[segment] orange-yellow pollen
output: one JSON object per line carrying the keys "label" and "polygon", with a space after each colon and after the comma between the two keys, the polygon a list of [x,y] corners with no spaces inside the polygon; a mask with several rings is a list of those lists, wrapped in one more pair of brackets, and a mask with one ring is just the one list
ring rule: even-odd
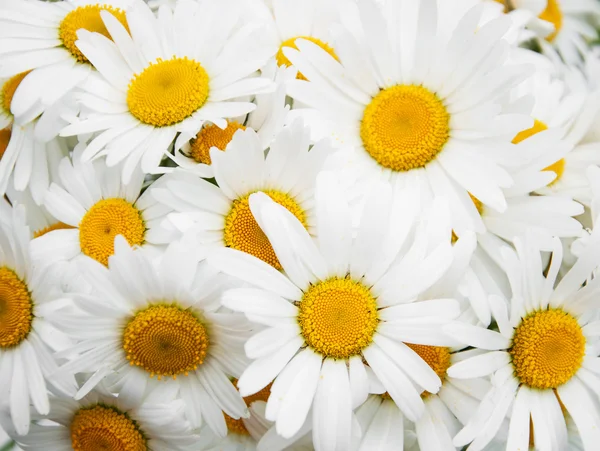
{"label": "orange-yellow pollen", "polygon": [[379,322],[376,300],[367,287],[348,278],[340,278],[334,277],[311,286],[305,293],[298,305],[299,309],[298,320],[302,334],[307,344],[315,351],[326,357],[345,359],[358,354],[371,343]]}
{"label": "orange-yellow pollen", "polygon": [[150,377],[157,375],[159,379],[166,376],[175,378],[182,374],[186,375],[204,362],[209,344],[209,339],[206,329],[200,321],[191,311],[182,309],[175,305],[157,304],[140,311],[131,319],[124,330],[123,339],[123,348],[131,365],[136,365],[150,373]]}
{"label": "orange-yellow pollen", "polygon": [[131,114],[143,123],[159,127],[169,126],[181,122],[202,107],[208,98],[209,92],[209,78],[207,73],[200,63],[186,57],[182,58],[174,57],[168,60],[159,59],[134,76],[130,82],[127,94],[127,103]]}
{"label": "orange-yellow pollen", "polygon": [[0,159],[2,158],[9,144],[11,136],[11,130],[7,128],[0,130]]}
{"label": "orange-yellow pollen", "polygon": [[28,335],[31,330],[33,318],[33,303],[27,285],[17,275],[14,271],[7,267],[0,267],[0,349],[6,349],[19,345]]}
{"label": "orange-yellow pollen", "polygon": [[[268,239],[256,221],[250,209],[249,200],[251,193],[239,199],[233,201],[232,207],[225,219],[224,238],[224,242],[226,246],[245,252],[258,258],[278,269],[282,269],[281,265]],[[288,210],[306,227],[306,215],[304,211],[292,197],[282,192],[273,190],[265,190],[264,193],[268,195],[271,199]]]}
{"label": "orange-yellow pollen", "polygon": [[59,222],[50,225],[44,228],[38,230],[34,232],[34,238],[37,238],[42,236],[50,232],[57,230],[69,229],[73,229],[74,227],[59,221]]}
{"label": "orange-yellow pollen", "polygon": [[[331,46],[317,38],[309,36],[297,36],[288,39],[282,42],[278,51],[275,55],[278,66],[283,66],[288,67],[292,65],[291,61],[284,55],[283,50],[286,47],[292,48],[297,50],[298,48],[295,41],[298,39],[304,39],[309,41],[317,45],[324,50],[336,60],[340,61],[339,60],[334,50]],[[308,80],[305,76],[299,72],[295,78],[302,80]]]}
{"label": "orange-yellow pollen", "polygon": [[580,368],[584,358],[586,341],[580,325],[574,317],[560,309],[549,309],[531,313],[524,318],[515,330],[510,352],[515,373],[521,383],[531,388],[542,389],[554,389],[569,381]]}
{"label": "orange-yellow pollen", "polygon": [[214,146],[223,152],[232,139],[234,134],[239,130],[244,130],[247,128],[235,121],[228,121],[225,129],[220,128],[214,124],[210,124],[204,127],[190,143],[189,156],[197,162],[209,165],[212,163],[209,150]]}
{"label": "orange-yellow pollen", "polygon": [[[232,433],[242,435],[250,435],[242,419],[235,419],[224,413],[226,424],[229,432]],[[272,384],[271,382],[270,384],[258,392],[252,395],[243,398],[247,406],[250,407],[252,403],[258,401],[262,401],[267,402],[270,395],[270,391]],[[233,379],[233,384],[237,389],[237,379]]]}
{"label": "orange-yellow pollen", "polygon": [[59,28],[59,36],[65,48],[80,62],[89,62],[76,45],[77,38],[77,30],[82,29],[92,32],[97,32],[110,39],[112,39],[101,17],[100,12],[105,10],[112,14],[122,25],[128,28],[125,13],[123,10],[107,5],[95,4],[97,5],[87,5],[78,7],[67,14],[61,22]]}
{"label": "orange-yellow pollen", "polygon": [[81,252],[108,266],[108,259],[114,252],[114,240],[117,235],[122,235],[131,246],[143,244],[146,229],[140,211],[124,199],[120,198],[102,199],[92,206],[82,219],[79,225]]}
{"label": "orange-yellow pollen", "polygon": [[135,422],[127,415],[113,407],[96,404],[96,405],[79,409],[73,417],[70,428],[73,451],[147,451],[147,442],[143,433]]}
{"label": "orange-yellow pollen", "polygon": [[4,83],[0,94],[1,106],[7,116],[12,116],[11,110],[11,106],[14,95],[18,87],[23,80],[31,71],[27,71],[18,74],[10,78],[6,81]]}
{"label": "orange-yellow pollen", "polygon": [[380,91],[365,109],[360,129],[361,138],[366,152],[381,166],[397,171],[407,171],[425,166],[437,156],[443,149],[450,136],[449,115],[444,105],[437,95],[421,85],[398,85]]}
{"label": "orange-yellow pollen", "polygon": [[[438,376],[443,383],[446,377],[447,371],[451,364],[451,356],[450,349],[446,347],[443,347],[405,343],[409,347],[419,355],[433,370]],[[422,398],[426,398],[431,393],[424,391],[421,395]]]}

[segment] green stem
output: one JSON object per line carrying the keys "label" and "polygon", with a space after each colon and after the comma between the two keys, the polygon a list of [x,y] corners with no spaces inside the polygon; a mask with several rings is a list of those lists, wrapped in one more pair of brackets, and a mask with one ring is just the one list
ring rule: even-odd
{"label": "green stem", "polygon": [[15,441],[11,440],[10,441],[6,443],[0,447],[0,451],[8,451],[12,450],[15,445]]}

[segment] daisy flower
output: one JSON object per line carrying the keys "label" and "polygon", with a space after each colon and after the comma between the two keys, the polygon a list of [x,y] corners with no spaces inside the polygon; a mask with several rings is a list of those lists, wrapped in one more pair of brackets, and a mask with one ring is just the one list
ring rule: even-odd
{"label": "daisy flower", "polygon": [[247,355],[254,360],[238,380],[238,388],[243,396],[257,392],[274,380],[266,410],[266,418],[275,422],[277,433],[287,439],[298,433],[311,409],[313,438],[316,449],[350,449],[352,410],[363,403],[369,391],[367,365],[381,381],[390,396],[409,419],[416,421],[424,412],[424,404],[419,395],[424,389],[436,394],[441,384],[439,377],[420,356],[403,342],[432,345],[447,345],[453,339],[439,333],[439,326],[460,315],[459,304],[456,300],[428,298],[418,302],[413,302],[445,274],[453,260],[452,248],[448,239],[430,249],[425,230],[416,238],[409,252],[399,253],[412,229],[415,215],[411,201],[401,195],[392,200],[390,184],[379,184],[372,189],[362,215],[356,239],[352,238],[351,211],[334,173],[324,171],[318,176],[315,199],[317,236],[316,243],[297,218],[262,192],[250,196],[251,211],[272,245],[284,271],[280,272],[260,259],[232,249],[222,249],[209,256],[209,262],[222,271],[256,287],[227,290],[223,296],[223,304],[232,310],[244,312],[251,321],[267,326],[247,341],[245,347]]}
{"label": "daisy flower", "polygon": [[64,140],[56,138],[56,133],[45,134],[43,141],[36,137],[36,129],[41,122],[43,126],[53,124],[60,129],[66,123],[58,114],[67,114],[71,111],[68,104],[64,102],[59,102],[49,109],[48,113],[38,120],[29,122],[40,113],[35,111],[32,118],[24,123],[16,123],[11,109],[17,89],[29,71],[6,79],[0,78],[0,195],[4,195],[11,184],[18,191],[30,190],[37,204],[40,205],[48,188],[52,165],[56,158],[57,153],[65,154],[66,150]]}
{"label": "daisy flower", "polygon": [[219,436],[226,436],[227,428],[223,412],[235,420],[247,415],[247,407],[228,376],[238,377],[247,365],[242,345],[250,329],[242,315],[219,312],[219,295],[226,285],[223,278],[200,260],[199,252],[190,252],[191,242],[173,242],[155,264],[144,252],[133,250],[122,236],[116,236],[114,255],[109,258],[108,268],[89,258],[81,259],[79,264],[83,276],[91,286],[91,293],[70,293],[79,310],[62,312],[53,318],[58,327],[80,343],[60,354],[72,356],[74,351],[80,354],[61,367],[54,377],[75,373],[92,373],[74,397],[79,400],[104,379],[111,390],[136,405],[145,394],[163,385],[175,391],[184,402],[186,415],[194,429],[205,423]]}
{"label": "daisy flower", "polygon": [[98,74],[81,85],[84,92],[79,96],[79,102],[88,112],[86,116],[63,129],[61,135],[67,136],[98,132],[83,154],[84,160],[88,160],[99,154],[107,156],[107,165],[112,166],[123,160],[127,162],[123,169],[123,177],[126,182],[139,163],[145,173],[156,171],[167,149],[178,133],[191,138],[197,134],[206,120],[224,129],[227,125],[226,118],[234,118],[252,111],[256,106],[248,101],[228,101],[237,98],[266,92],[274,88],[271,81],[261,77],[248,77],[265,64],[269,56],[257,27],[241,23],[239,3],[235,0],[213,2],[179,1],[173,10],[166,6],[160,7],[157,18],[142,0],[135,0],[126,13],[128,29],[110,12],[101,11],[102,20],[112,39],[86,30],[79,30],[76,45],[98,70]]}
{"label": "daisy flower", "polygon": [[[442,385],[437,395],[426,392],[421,393],[425,407],[424,414],[413,424],[419,451],[456,451],[452,440],[462,424],[466,424],[491,385],[483,378],[464,380],[453,379],[447,375],[448,367],[480,352],[478,351],[453,352],[450,348],[407,344],[409,347],[425,360],[441,379]],[[401,411],[381,386],[373,389],[381,393],[370,397],[356,412],[356,416],[363,432],[357,451],[368,451],[374,449],[409,449],[410,445],[404,429],[411,426],[405,422]]]}
{"label": "daisy flower", "polygon": [[21,435],[28,434],[30,419],[30,402],[40,414],[47,414],[49,408],[48,387],[71,395],[75,388],[75,381],[68,377],[60,378],[51,381],[53,387],[47,386],[46,378],[58,368],[51,351],[62,347],[62,334],[47,322],[48,305],[59,299],[62,294],[58,288],[57,274],[51,269],[32,264],[29,257],[30,233],[24,222],[24,213],[22,208],[13,208],[11,218],[0,222],[0,382],[0,399],[9,406],[10,414],[16,432]]}
{"label": "daisy flower", "polygon": [[596,309],[600,279],[593,279],[581,287],[600,263],[600,241],[593,244],[554,288],[556,277],[562,261],[562,245],[557,237],[552,244],[552,259],[545,277],[540,254],[540,248],[531,235],[514,241],[518,253],[505,252],[506,266],[512,290],[510,309],[504,299],[495,297],[491,300],[499,332],[462,324],[447,325],[442,328],[458,340],[486,352],[453,365],[447,370],[450,376],[457,379],[469,379],[491,375],[492,387],[485,396],[471,419],[453,440],[456,447],[471,443],[469,451],[483,450],[496,434],[507,415],[510,419],[506,449],[528,449],[530,443],[535,443],[536,449],[567,450],[567,428],[563,411],[569,414],[576,426],[586,449],[595,449],[600,438],[600,414],[594,400],[596,396],[600,373],[596,348],[599,326],[590,314]]}
{"label": "daisy flower", "polygon": [[210,149],[214,147],[223,151],[231,141],[235,132],[249,127],[256,131],[263,150],[268,148],[274,138],[285,124],[289,108],[286,104],[286,83],[295,77],[297,72],[294,68],[278,67],[274,64],[268,64],[261,72],[263,77],[273,80],[276,85],[274,93],[262,94],[255,96],[256,109],[246,116],[239,118],[227,120],[227,126],[223,129],[208,121],[190,142],[185,142],[179,152],[177,142],[175,148],[174,159],[178,166],[205,178],[213,178],[214,174],[211,165]]}
{"label": "daisy flower", "polygon": [[[174,398],[172,390],[157,390],[135,405],[129,405],[126,397],[118,397],[98,391],[94,391],[78,401],[62,397],[51,397],[49,413],[43,416],[34,415],[34,421],[29,435],[22,437],[10,433],[22,449],[57,451],[68,450],[92,451],[101,449],[112,450],[118,449],[141,450],[149,449],[158,451],[185,450],[199,441],[199,437],[192,433],[184,416],[184,405],[182,401]],[[8,423],[2,422],[9,432],[12,432]]]}
{"label": "daisy flower", "polygon": [[74,152],[73,159],[66,157],[59,164],[59,181],[51,185],[45,198],[44,207],[59,223],[48,233],[35,240],[32,245],[32,257],[46,261],[71,260],[85,254],[106,265],[114,250],[114,237],[121,234],[131,246],[138,246],[150,250],[161,243],[168,242],[169,234],[159,226],[161,219],[166,213],[165,208],[157,203],[149,193],[141,194],[144,178],[143,173],[138,169],[134,171],[129,183],[123,183],[121,177],[121,167],[108,168],[103,161],[82,162],[80,156],[84,145],[79,145]]}
{"label": "daisy flower", "polygon": [[314,186],[316,174],[323,168],[326,158],[333,151],[325,140],[310,148],[309,131],[299,120],[277,134],[266,157],[257,134],[252,129],[237,132],[224,152],[213,147],[210,151],[212,167],[218,187],[189,173],[177,172],[164,176],[160,188],[151,189],[151,194],[166,207],[179,212],[168,215],[169,220],[181,231],[193,230],[203,244],[229,247],[248,253],[276,267],[282,268],[268,240],[250,211],[249,198],[251,194],[261,190],[296,216],[309,231],[314,231]]}
{"label": "daisy flower", "polygon": [[510,25],[510,19],[502,16],[479,27],[483,7],[471,8],[462,18],[451,34],[441,33],[449,26],[440,18],[436,0],[409,1],[390,1],[381,6],[367,0],[348,10],[356,19],[339,31],[336,46],[340,62],[309,41],[295,40],[298,50],[284,47],[283,52],[309,81],[295,80],[289,83],[288,94],[316,110],[337,124],[330,134],[348,146],[349,158],[364,171],[365,177],[391,179],[393,183],[421,192],[437,194],[436,187],[443,185],[451,188],[466,206],[470,203],[468,191],[483,203],[501,211],[507,207],[502,189],[512,185],[512,179],[504,166],[518,163],[522,157],[511,150],[509,137],[530,126],[531,119],[522,114],[503,113],[499,100],[527,74],[522,66],[506,64],[509,45],[502,37]]}
{"label": "daisy flower", "polygon": [[[3,14],[0,20],[0,77],[7,78],[15,89],[11,92],[14,96],[10,109],[17,123],[23,125],[31,121],[49,109],[84,81],[93,72],[93,67],[76,45],[78,29],[83,29],[109,36],[106,28],[100,18],[100,11],[111,11],[122,24],[127,23],[123,9],[132,1],[128,0],[71,0],[52,3],[33,0],[24,0],[16,2],[4,2],[2,6]],[[47,128],[52,123],[40,121],[37,132],[41,135],[49,133],[55,136],[61,128],[51,127],[51,133]]]}

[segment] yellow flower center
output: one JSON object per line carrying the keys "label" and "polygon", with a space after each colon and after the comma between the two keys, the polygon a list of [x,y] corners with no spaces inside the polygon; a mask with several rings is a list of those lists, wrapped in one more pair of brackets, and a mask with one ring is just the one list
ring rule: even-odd
{"label": "yellow flower center", "polygon": [[70,428],[73,451],[144,451],[148,449],[145,437],[136,423],[127,415],[115,408],[97,404],[99,405],[79,409],[73,417]]}
{"label": "yellow flower center", "polygon": [[[304,39],[310,41],[318,46],[324,50],[335,59],[339,61],[339,60],[332,47],[326,43],[316,38],[309,36],[297,36],[283,41],[276,55],[276,59],[278,66],[284,66],[288,67],[292,65],[289,59],[284,55],[283,50],[286,47],[292,48],[297,50],[298,48],[295,42],[298,39]],[[299,72],[296,78],[303,80],[308,80]]]}
{"label": "yellow flower center", "polygon": [[11,135],[11,130],[7,128],[0,130],[0,159],[2,158],[7,148],[10,141]]}
{"label": "yellow flower center", "polygon": [[68,13],[61,22],[59,26],[59,38],[62,40],[63,44],[78,61],[83,62],[89,62],[75,44],[78,39],[77,34],[78,29],[84,29],[91,32],[97,32],[110,39],[112,39],[102,20],[100,13],[103,10],[110,12],[121,24],[127,28],[127,23],[125,13],[123,10],[106,5],[97,5],[91,5],[81,6]]}
{"label": "yellow flower center", "polygon": [[360,131],[362,141],[366,151],[382,166],[397,171],[406,171],[423,167],[435,158],[449,139],[449,115],[441,100],[432,92],[422,86],[412,85],[398,85],[379,92],[365,109]]}
{"label": "yellow flower center", "polygon": [[145,226],[140,211],[127,201],[121,198],[102,199],[92,206],[82,219],[79,225],[81,252],[108,266],[108,258],[114,254],[114,240],[117,235],[122,235],[131,246],[140,245],[144,242]]}
{"label": "yellow flower center", "polygon": [[200,63],[186,58],[173,57],[169,60],[158,59],[156,63],[152,63],[139,74],[134,75],[129,85],[127,96],[127,103],[131,114],[141,122],[158,127],[169,126],[180,122],[189,117],[204,105],[208,97],[209,91],[209,78],[207,73]]}
{"label": "yellow flower center", "polygon": [[20,84],[23,80],[31,71],[27,71],[18,74],[10,78],[3,83],[2,89],[0,94],[1,106],[4,111],[6,115],[12,117],[11,108],[12,100],[17,89]]}
{"label": "yellow flower center", "polygon": [[150,373],[150,377],[157,375],[159,380],[164,376],[176,378],[177,375],[186,375],[202,364],[206,356],[209,340],[206,329],[197,317],[188,310],[184,310],[175,305],[158,304],[150,306],[138,312],[128,323],[123,333],[123,348],[131,365],[136,365]]}
{"label": "yellow flower center", "polygon": [[[451,359],[450,349],[446,347],[433,346],[404,343],[414,351],[431,367],[441,380],[443,382],[445,379],[447,371],[451,364],[450,357]],[[431,394],[425,390],[421,395],[422,399],[427,397]]]}
{"label": "yellow flower center", "polygon": [[212,147],[216,147],[223,152],[232,139],[234,134],[239,130],[244,130],[247,128],[235,121],[228,121],[226,129],[222,129],[213,124],[206,125],[197,135],[196,138],[191,141],[190,146],[189,156],[199,163],[203,163],[209,165],[212,163],[209,151]]}
{"label": "yellow flower center", "polygon": [[560,31],[562,27],[563,21],[563,15],[561,10],[559,4],[558,0],[547,0],[547,6],[545,10],[539,15],[539,18],[545,21],[549,22],[553,24],[555,29],[551,34],[546,37],[546,41],[552,42],[556,37]]}
{"label": "yellow flower center", "polygon": [[33,305],[31,297],[26,284],[20,279],[14,271],[6,267],[0,267],[0,349],[10,348],[19,345],[28,335],[31,330],[33,318]]}
{"label": "yellow flower center", "polygon": [[574,317],[560,309],[550,309],[531,313],[524,318],[514,332],[512,345],[509,351],[512,357],[512,362],[516,375],[520,382],[532,388],[541,389],[556,388],[567,382],[576,374],[582,363],[585,351],[585,339],[580,325]]}
{"label": "yellow flower center", "polygon": [[73,229],[74,227],[67,224],[65,224],[60,221],[56,223],[41,229],[34,232],[34,238],[37,238],[42,236],[52,231],[56,230],[69,229]]}
{"label": "yellow flower center", "polygon": [[[515,145],[534,135],[538,133],[548,129],[547,125],[541,121],[535,119],[534,124],[531,128],[524,130],[518,133],[512,141]],[[561,159],[546,168],[545,167],[544,171],[550,171],[555,172],[557,176],[550,184],[551,185],[557,182],[562,176],[564,172],[565,168],[565,159]]]}
{"label": "yellow flower center", "polygon": [[[242,435],[250,435],[242,419],[234,419],[225,413],[224,414],[226,424],[229,432],[232,433]],[[272,384],[271,382],[270,384],[258,392],[252,395],[243,398],[247,406],[250,407],[253,402],[257,401],[262,401],[266,402],[270,395],[270,391]],[[233,379],[233,384],[237,389],[237,379]]]}
{"label": "yellow flower center", "polygon": [[348,278],[340,278],[334,277],[311,286],[305,293],[299,304],[298,322],[303,336],[307,344],[317,352],[327,357],[342,359],[357,355],[370,344],[379,322],[376,301],[367,287]]}
{"label": "yellow flower center", "polygon": [[[268,239],[256,221],[250,209],[249,200],[251,193],[241,198],[234,200],[230,211],[225,219],[224,240],[226,246],[245,252],[258,258],[280,270],[282,269],[281,265]],[[306,215],[304,211],[293,198],[282,192],[271,190],[264,191],[271,199],[288,210],[306,227]]]}

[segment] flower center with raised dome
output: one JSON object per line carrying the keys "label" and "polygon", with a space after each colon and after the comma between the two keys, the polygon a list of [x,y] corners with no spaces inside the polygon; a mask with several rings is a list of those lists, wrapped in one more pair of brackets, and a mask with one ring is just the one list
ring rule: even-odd
{"label": "flower center with raised dome", "polygon": [[[242,418],[238,419],[235,419],[224,413],[226,424],[229,432],[232,433],[242,435],[250,435],[249,431],[248,431]],[[267,402],[270,395],[270,391],[272,384],[271,383],[258,392],[252,395],[243,398],[247,406],[250,407],[254,402],[259,401]],[[237,379],[233,379],[233,383],[237,390]]]}
{"label": "flower center with raised dome", "polygon": [[33,236],[36,238],[40,237],[50,232],[57,230],[69,229],[73,229],[74,227],[72,226],[59,221],[59,222],[50,225],[34,232]]}
{"label": "flower center with raised dome", "polygon": [[214,146],[223,152],[232,139],[234,134],[239,130],[246,130],[245,126],[235,121],[227,121],[227,127],[222,129],[213,124],[206,125],[190,143],[189,156],[197,162],[209,165],[212,163],[209,150]]}
{"label": "flower center with raised dome", "polygon": [[[281,271],[282,267],[268,239],[256,221],[250,209],[249,200],[251,193],[244,197],[234,200],[230,211],[225,218],[224,237],[225,246],[245,252],[258,258]],[[296,201],[289,195],[279,191],[273,190],[261,191],[266,194],[275,202],[284,207],[289,211],[306,227],[306,215],[304,211]]]}
{"label": "flower center with raised dome", "polygon": [[11,136],[11,130],[6,128],[7,129],[1,129],[0,132],[0,160],[1,160],[9,144]]}
{"label": "flower center with raised dome", "polygon": [[104,10],[110,13],[127,29],[126,13],[123,10],[107,5],[96,4],[77,7],[66,15],[61,22],[59,26],[59,36],[65,48],[80,62],[85,63],[89,62],[88,60],[78,48],[75,42],[78,40],[77,33],[80,28],[92,32],[100,33],[107,38],[112,39],[101,17],[100,12]]}
{"label": "flower center with raised dome", "polygon": [[203,106],[209,96],[209,76],[201,64],[186,57],[182,58],[174,57],[168,60],[159,59],[134,76],[130,82],[127,94],[127,103],[131,114],[137,119],[143,123],[159,127],[169,126],[183,121]]}
{"label": "flower center with raised dome", "polygon": [[127,415],[114,407],[97,404],[91,407],[80,408],[75,414],[71,422],[70,428],[72,447],[74,451],[144,451],[148,449],[146,438],[136,423]]}
{"label": "flower center with raised dome", "polygon": [[345,359],[358,354],[370,344],[379,322],[376,301],[369,289],[360,283],[347,278],[340,278],[334,277],[311,286],[304,294],[298,305],[299,310],[298,321],[302,334],[307,344],[315,351],[326,357],[341,359]]}
{"label": "flower center with raised dome", "polygon": [[[438,376],[443,383],[446,377],[447,371],[451,364],[451,356],[450,349],[446,347],[443,347],[405,343],[409,347],[421,357]],[[431,394],[425,390],[421,395],[422,399],[427,397]]]}
{"label": "flower center with raised dome", "polygon": [[550,309],[531,313],[524,318],[514,332],[510,352],[515,373],[520,382],[531,388],[540,389],[556,388],[569,381],[576,373],[581,366],[584,357],[586,340],[578,321],[572,316],[560,309]]}
{"label": "flower center with raised dome", "polygon": [[10,78],[3,83],[2,89],[0,94],[1,106],[6,115],[12,118],[11,106],[14,95],[18,87],[23,80],[31,71],[27,71],[18,74]]}
{"label": "flower center with raised dome", "polygon": [[539,18],[545,21],[552,23],[554,26],[554,31],[549,35],[545,39],[549,42],[553,42],[556,37],[562,28],[563,22],[563,16],[558,0],[547,0],[547,6],[545,10],[539,15]]}
{"label": "flower center with raised dome", "polygon": [[149,373],[151,378],[156,374],[159,380],[163,377],[174,377],[183,374],[187,376],[190,371],[194,371],[204,362],[209,344],[209,339],[206,329],[197,316],[190,311],[181,308],[175,305],[159,304],[150,306],[136,313],[125,328],[123,336],[123,348],[131,365],[139,366]]}
{"label": "flower center with raised dome", "polygon": [[[325,51],[335,59],[339,61],[339,60],[333,48],[326,43],[317,38],[309,36],[296,36],[283,41],[276,55],[276,59],[278,66],[283,66],[287,67],[292,66],[291,61],[284,55],[283,50],[286,47],[292,48],[297,50],[298,48],[295,41],[298,39],[304,39],[309,41],[315,44]],[[299,72],[295,78],[302,80],[308,80],[305,76]]]}
{"label": "flower center with raised dome", "polygon": [[0,267],[0,350],[17,346],[27,337],[31,330],[33,318],[33,303],[27,285],[19,278],[15,272],[7,267]]}
{"label": "flower center with raised dome", "polygon": [[360,134],[365,150],[381,166],[397,171],[407,171],[425,166],[439,154],[450,137],[449,115],[444,105],[437,95],[424,87],[415,85],[397,85],[379,92],[365,109],[360,129]]}
{"label": "flower center with raised dome", "polygon": [[114,240],[117,235],[122,235],[131,246],[144,244],[145,226],[140,211],[130,203],[121,198],[102,199],[92,206],[82,219],[79,225],[80,242],[81,252],[108,266],[108,258],[114,254]]}
{"label": "flower center with raised dome", "polygon": [[[515,145],[538,133],[544,131],[548,129],[547,125],[541,121],[535,119],[534,124],[531,128],[524,130],[518,133],[512,141]],[[557,182],[562,176],[564,172],[565,168],[565,162],[564,158],[557,161],[544,169],[544,171],[551,171],[556,173],[556,177],[550,184],[550,186]]]}

